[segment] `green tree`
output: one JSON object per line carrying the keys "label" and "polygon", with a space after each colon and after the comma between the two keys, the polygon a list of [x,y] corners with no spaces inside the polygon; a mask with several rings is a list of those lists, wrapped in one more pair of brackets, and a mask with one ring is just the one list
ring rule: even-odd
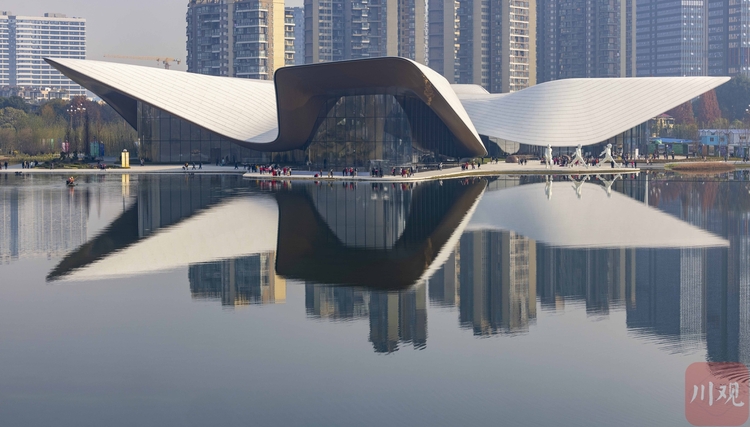
{"label": "green tree", "polygon": [[675,125],[673,131],[673,137],[680,139],[685,139],[693,141],[699,140],[699,130],[697,124],[693,123],[687,124]]}
{"label": "green tree", "polygon": [[6,108],[8,107],[27,112],[31,111],[31,107],[23,98],[16,96],[6,98],[0,98],[0,108]]}
{"label": "green tree", "polygon": [[707,126],[712,129],[726,129],[730,128],[730,123],[727,119],[723,118],[719,118],[707,124],[709,125]]}
{"label": "green tree", "polygon": [[722,114],[722,116],[730,120],[742,120],[750,103],[750,78],[743,75],[739,75],[734,77],[728,82],[719,87],[715,90],[717,98]]}
{"label": "green tree", "polygon": [[26,121],[27,116],[25,112],[22,110],[11,107],[4,107],[0,112],[0,127],[12,128],[17,131],[22,128]]}
{"label": "green tree", "polygon": [[[88,116],[89,132],[89,141],[99,141],[104,143],[108,154],[118,153],[125,148],[131,151],[135,151],[136,132],[107,104],[101,104],[83,99],[75,99],[71,101],[59,100],[52,100],[37,106],[27,104],[20,98],[0,98],[0,152],[5,153],[16,150],[29,154],[59,152],[61,143],[66,137],[71,122],[68,108],[73,104],[85,107]],[[73,122],[75,129],[70,129],[70,137],[81,142],[85,138],[86,114],[78,114]],[[88,144],[82,144],[81,149],[88,151]]]}

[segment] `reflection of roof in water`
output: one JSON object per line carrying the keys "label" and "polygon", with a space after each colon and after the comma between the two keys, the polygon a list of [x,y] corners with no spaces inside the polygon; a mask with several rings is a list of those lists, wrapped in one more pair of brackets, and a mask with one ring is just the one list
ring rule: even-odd
{"label": "reflection of roof in water", "polygon": [[120,277],[168,270],[192,264],[276,250],[276,243],[278,223],[278,212],[276,204],[271,197],[256,196],[252,197],[235,198],[206,210],[173,226],[160,229],[155,233],[144,239],[138,240],[120,250],[109,253],[66,274],[61,274],[63,280],[88,280],[106,277]]}
{"label": "reflection of roof in water", "polygon": [[[320,216],[319,207],[309,193],[316,188],[306,188],[302,191],[285,191],[275,194],[275,201],[270,195],[236,198],[205,210],[176,224],[157,230],[152,234],[139,239],[136,232],[139,219],[134,208],[117,221],[117,230],[111,230],[86,245],[104,241],[107,245],[96,244],[98,250],[82,249],[70,255],[47,277],[51,280],[80,280],[150,273],[188,265],[272,251],[277,253],[276,271],[279,275],[327,284],[344,284],[385,288],[404,288],[418,281],[432,267],[436,269],[445,257],[446,244],[452,247],[486,186],[486,182],[481,180],[465,186],[458,181],[447,182],[444,186],[433,183],[410,190],[410,206],[391,205],[397,210],[410,212],[407,217],[398,217],[404,224],[395,228],[394,240],[372,240],[372,248],[356,240],[342,240],[336,231],[339,221],[348,224],[351,217]],[[384,217],[375,215],[357,225],[364,228],[381,227]],[[350,194],[340,192],[340,197],[351,198]]]}
{"label": "reflection of roof in water", "polygon": [[[81,280],[158,272],[194,264],[272,251],[277,253],[276,271],[279,275],[318,283],[355,285],[391,288],[403,288],[427,277],[442,264],[464,230],[508,230],[552,246],[583,248],[641,247],[645,248],[726,246],[725,240],[617,192],[608,195],[604,187],[588,183],[580,184],[580,199],[573,182],[555,182],[548,189],[544,183],[525,185],[487,192],[484,180],[463,186],[454,180],[422,185],[410,193],[408,207],[396,204],[389,207],[399,210],[398,221],[404,223],[393,229],[394,236],[382,241],[374,239],[372,248],[358,240],[342,239],[340,225],[351,223],[347,216],[337,218],[325,210],[320,211],[319,200],[310,194],[316,188],[229,199],[142,238],[137,237],[138,218],[134,210],[115,221],[116,227],[67,257],[50,274],[50,279]],[[369,228],[383,225],[384,216],[373,216],[358,226]],[[352,198],[342,191],[338,197]],[[91,244],[99,247],[86,249]]]}
{"label": "reflection of roof in water", "polygon": [[472,230],[492,229],[512,231],[551,246],[583,248],[682,248],[728,246],[728,241],[629,197],[613,191],[608,195],[604,187],[589,183],[581,184],[579,198],[573,182],[553,182],[549,188],[543,183],[526,185],[485,193],[467,229]]}

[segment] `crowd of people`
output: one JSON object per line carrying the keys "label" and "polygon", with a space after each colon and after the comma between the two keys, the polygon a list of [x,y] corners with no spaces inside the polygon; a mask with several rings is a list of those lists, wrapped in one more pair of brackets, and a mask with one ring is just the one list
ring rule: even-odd
{"label": "crowd of people", "polygon": [[470,162],[466,162],[461,165],[461,169],[463,170],[467,170],[472,169],[472,170],[476,169],[481,168],[481,163],[471,160]]}
{"label": "crowd of people", "polygon": [[[202,162],[198,162],[197,167],[196,166],[196,162],[192,162],[192,170],[201,169],[202,169]],[[182,169],[186,171],[190,169],[190,164],[187,162],[185,162],[185,163],[182,168]],[[144,164],[144,162],[142,158],[141,160],[141,166],[145,165]]]}
{"label": "crowd of people", "polygon": [[[561,156],[554,156],[552,159],[552,164],[556,166],[566,167],[567,166],[573,166],[572,159],[571,157],[565,155]],[[596,166],[600,164],[600,159],[592,156],[585,157],[585,162],[587,166]],[[542,161],[544,164],[544,159]]]}
{"label": "crowd of people", "polygon": [[[400,175],[402,177],[411,177],[416,173],[416,169],[413,167],[391,167],[391,175],[394,176]],[[359,176],[359,172],[357,168],[349,167],[342,169],[341,176],[346,177],[355,177]],[[378,177],[382,178],[384,175],[383,167],[373,167],[370,171],[370,177]],[[325,177],[330,178],[334,178],[334,170],[330,168]],[[324,177],[323,171],[321,170],[313,176],[316,177]]]}
{"label": "crowd of people", "polygon": [[[36,161],[22,161],[21,164],[22,169],[28,169],[35,168],[38,164],[40,162]],[[5,169],[7,169],[7,162],[5,162]]]}
{"label": "crowd of people", "polygon": [[263,174],[268,174],[272,176],[292,176],[292,168],[287,166],[282,167],[278,165],[267,165],[249,164],[242,167],[248,169],[248,172]]}

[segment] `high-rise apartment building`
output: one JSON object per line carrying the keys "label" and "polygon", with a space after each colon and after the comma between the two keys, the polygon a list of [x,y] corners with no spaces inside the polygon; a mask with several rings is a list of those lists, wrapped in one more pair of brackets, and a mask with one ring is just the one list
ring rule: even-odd
{"label": "high-rise apartment building", "polygon": [[287,62],[285,10],[283,0],[191,0],[188,6],[187,17],[187,58],[188,72],[211,75],[261,79],[272,79],[275,70],[284,66]]}
{"label": "high-rise apartment building", "polygon": [[8,86],[10,81],[10,20],[7,12],[0,11],[0,87]]}
{"label": "high-rise apartment building", "polygon": [[402,56],[424,64],[426,57],[425,26],[425,10],[426,4],[424,0],[305,0],[305,63],[313,63],[387,56]]}
{"label": "high-rise apartment building", "polygon": [[[636,8],[637,76],[700,76],[708,74],[707,19],[707,0],[666,1],[662,0],[638,0]],[[731,2],[735,0],[725,0]]]}
{"label": "high-rise apartment building", "polygon": [[301,65],[305,64],[305,20],[304,9],[301,7],[287,7],[287,13],[291,13],[294,21],[294,65]]}
{"label": "high-rise apartment building", "polygon": [[457,0],[445,0],[441,1],[434,1],[429,4],[428,17],[428,63],[431,68],[447,78],[450,82],[455,82],[457,42],[458,38],[458,26],[459,24],[457,12],[459,4]]}
{"label": "high-rise apartment building", "polygon": [[723,0],[721,1],[708,1],[708,74],[718,76],[733,76],[741,73],[750,76],[750,36],[747,31],[750,24],[750,9],[738,0]]}
{"label": "high-rise apartment building", "polygon": [[69,18],[62,14],[46,13],[42,17],[24,16],[17,16],[7,12],[0,12],[0,86],[12,86],[32,88],[47,88],[67,91],[71,96],[85,95],[86,91],[46,63],[43,57],[60,58],[86,59],[86,20],[82,18]]}
{"label": "high-rise apartment building", "polygon": [[429,3],[429,66],[443,74],[451,83],[480,85],[491,92],[513,92],[530,86],[536,83],[536,0],[442,0]]}
{"label": "high-rise apartment building", "polygon": [[537,77],[539,82],[568,78],[631,77],[635,75],[636,65],[636,39],[635,0],[537,0],[538,19],[537,26]]}
{"label": "high-rise apartment building", "polygon": [[284,16],[284,65],[286,66],[295,65],[295,18],[294,13],[290,8],[286,8]]}

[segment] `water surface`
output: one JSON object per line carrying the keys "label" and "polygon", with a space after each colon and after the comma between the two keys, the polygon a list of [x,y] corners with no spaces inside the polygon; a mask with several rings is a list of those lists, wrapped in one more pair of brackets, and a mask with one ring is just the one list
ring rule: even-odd
{"label": "water surface", "polygon": [[581,177],[515,177],[451,180],[421,184],[315,183],[262,183],[229,176],[90,176],[73,190],[65,188],[61,176],[0,177],[0,418],[3,425],[181,425],[688,425],[684,418],[684,371],[692,361],[750,361],[750,278],[749,255],[750,181],[740,172],[716,178],[685,178],[661,175]]}

